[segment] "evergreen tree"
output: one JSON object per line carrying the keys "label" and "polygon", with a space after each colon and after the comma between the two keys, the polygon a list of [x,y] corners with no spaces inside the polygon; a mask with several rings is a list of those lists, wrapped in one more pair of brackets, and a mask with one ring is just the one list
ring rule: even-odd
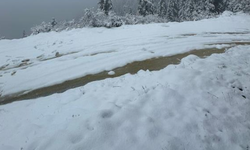
{"label": "evergreen tree", "polygon": [[99,4],[99,10],[103,11],[107,16],[109,13],[113,8],[112,1],[110,0],[100,0],[98,4]]}
{"label": "evergreen tree", "polygon": [[145,16],[147,15],[145,15],[144,4],[144,0],[139,0],[138,11],[139,14]]}
{"label": "evergreen tree", "polygon": [[57,22],[55,18],[53,18],[51,22],[51,24],[52,28],[56,26],[57,24]]}
{"label": "evergreen tree", "polygon": [[104,11],[104,7],[105,3],[106,0],[100,0],[98,4],[99,5],[99,9],[103,11]]}
{"label": "evergreen tree", "polygon": [[194,6],[193,17],[194,20],[198,20],[204,18],[206,18],[213,15],[214,13],[215,15],[215,11],[214,0],[201,0],[196,2],[195,2]]}
{"label": "evergreen tree", "polygon": [[23,30],[23,38],[27,37],[26,32],[27,31]]}
{"label": "evergreen tree", "polygon": [[195,7],[195,1],[193,0],[183,0],[179,6],[180,6],[179,15],[179,20],[182,21],[193,20],[193,16]]}
{"label": "evergreen tree", "polygon": [[112,1],[110,0],[105,0],[104,7],[104,11],[107,16],[109,13],[113,8]]}
{"label": "evergreen tree", "polygon": [[214,4],[216,0],[204,0],[204,4],[205,8],[204,6],[206,12],[210,13],[214,13],[215,12],[215,8]]}
{"label": "evergreen tree", "polygon": [[179,8],[180,0],[169,0],[168,5],[167,18],[171,21],[178,21],[179,19],[179,14],[180,6]]}
{"label": "evergreen tree", "polygon": [[167,9],[166,0],[160,0],[159,5],[159,16],[163,17],[166,16],[167,12]]}
{"label": "evergreen tree", "polygon": [[245,12],[250,12],[250,0],[230,0],[228,3],[228,10],[234,12],[244,11]]}
{"label": "evergreen tree", "polygon": [[145,17],[145,16],[154,14],[155,10],[155,7],[153,3],[149,0],[139,0],[138,13],[143,16]]}
{"label": "evergreen tree", "polygon": [[228,6],[228,0],[215,0],[214,2],[215,10],[216,14],[219,14],[224,12]]}
{"label": "evergreen tree", "polygon": [[246,2],[245,0],[243,5],[245,6],[243,10],[244,12],[248,12],[249,14],[250,10],[250,0],[246,0]]}

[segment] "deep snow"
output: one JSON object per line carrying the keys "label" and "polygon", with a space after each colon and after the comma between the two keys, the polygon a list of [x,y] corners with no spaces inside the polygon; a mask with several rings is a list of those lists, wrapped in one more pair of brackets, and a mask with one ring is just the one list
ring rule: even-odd
{"label": "deep snow", "polygon": [[[180,65],[171,65],[159,71],[140,71],[134,75],[127,74],[116,78],[93,82],[81,87],[69,90],[63,93],[35,99],[16,102],[0,106],[0,150],[129,150],[204,150],[249,150],[250,144],[250,45],[232,47],[223,54],[216,54],[204,59],[191,55],[181,60]],[[34,89],[77,77],[85,74],[108,70],[110,75],[116,73],[111,71],[115,67],[137,60],[141,60],[158,56],[164,56],[211,46],[203,44],[221,43],[233,41],[249,41],[250,17],[244,14],[233,16],[225,15],[219,18],[194,22],[125,26],[121,28],[111,29],[81,29],[58,33],[43,34],[20,40],[0,41],[0,61],[2,65],[10,64],[0,70],[0,86],[4,94],[9,94],[28,89]],[[25,59],[30,59],[25,66],[16,67]],[[53,58],[56,53],[69,55]],[[214,44],[217,48],[227,46],[223,44]],[[105,35],[114,35],[107,38]]]}
{"label": "deep snow", "polygon": [[[102,28],[93,29],[89,28],[72,30],[59,33],[47,33],[29,37],[19,40],[6,40],[0,41],[0,91],[2,96],[18,93],[24,91],[28,91],[51,85],[84,76],[88,74],[93,74],[101,72],[105,70],[110,71],[115,68],[123,66],[131,62],[147,59],[160,56],[167,56],[190,51],[196,49],[200,49],[206,47],[216,47],[216,45],[205,45],[210,44],[237,41],[250,41],[250,16],[245,14],[240,14],[233,16],[225,14],[218,18],[198,21],[178,23],[157,24],[126,26],[119,28],[108,29]],[[227,45],[219,45],[220,48]]]}

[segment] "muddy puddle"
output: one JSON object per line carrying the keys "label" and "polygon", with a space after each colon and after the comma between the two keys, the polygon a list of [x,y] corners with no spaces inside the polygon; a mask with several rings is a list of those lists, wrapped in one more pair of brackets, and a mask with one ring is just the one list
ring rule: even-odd
{"label": "muddy puddle", "polygon": [[61,93],[69,89],[79,87],[91,82],[101,80],[108,78],[112,78],[116,77],[121,76],[128,73],[133,74],[137,73],[140,70],[146,70],[155,71],[160,70],[171,64],[176,64],[180,63],[181,59],[191,54],[196,55],[202,58],[209,56],[212,54],[217,53],[222,53],[226,50],[224,49],[220,49],[213,48],[209,49],[204,49],[196,50],[181,54],[176,54],[178,55],[164,57],[154,58],[142,61],[137,61],[126,65],[122,67],[117,68],[113,70],[116,73],[113,75],[109,75],[108,72],[110,71],[105,71],[97,74],[84,76],[84,77],[72,80],[67,81],[63,83],[43,88],[35,90],[25,94],[21,93],[14,95],[4,97],[0,98],[1,100],[0,105],[6,104],[15,101],[27,99],[31,99],[39,97],[46,96],[56,93]]}
{"label": "muddy puddle", "polygon": [[[31,99],[46,96],[51,95],[55,93],[61,93],[73,88],[79,87],[91,82],[105,79],[110,78],[118,77],[128,73],[133,74],[137,73],[140,70],[146,70],[155,71],[160,70],[172,64],[179,64],[182,58],[192,54],[202,58],[209,56],[216,53],[224,53],[227,48],[220,49],[214,48],[211,48],[207,49],[203,49],[195,50],[185,53],[175,55],[171,56],[154,58],[142,61],[137,61],[126,65],[122,67],[117,68],[113,70],[116,73],[113,75],[109,75],[109,71],[105,71],[97,74],[89,75],[76,79],[67,81],[63,83],[43,88],[39,89],[26,93],[24,92],[4,97],[0,97],[0,105],[1,105],[13,102],[27,99]],[[246,45],[246,44],[250,45],[250,42],[235,42],[229,44],[238,45]]]}
{"label": "muddy puddle", "polygon": [[215,44],[222,45],[226,44],[234,46],[241,45],[250,45],[250,42],[246,41],[235,41],[231,42],[222,42],[218,43],[208,44],[206,45],[214,45]]}
{"label": "muddy puddle", "polygon": [[[213,35],[221,35],[225,34],[232,35],[239,35],[250,34],[250,32],[246,31],[244,32],[205,32],[202,34]],[[186,37],[199,35],[194,33],[190,33],[188,34],[181,34],[181,36]]]}
{"label": "muddy puddle", "polygon": [[235,35],[246,34],[250,34],[250,32],[249,31],[245,31],[243,32],[206,32],[206,34],[226,34]]}

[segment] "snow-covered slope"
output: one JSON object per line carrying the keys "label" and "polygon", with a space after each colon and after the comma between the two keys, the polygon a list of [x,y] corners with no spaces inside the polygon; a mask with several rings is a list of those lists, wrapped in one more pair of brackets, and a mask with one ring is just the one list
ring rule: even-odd
{"label": "snow-covered slope", "polygon": [[[235,45],[223,54],[215,54],[205,59],[201,59],[193,55],[184,58],[179,65],[171,65],[162,70],[153,72],[141,71],[134,75],[127,74],[116,78],[93,82],[81,87],[69,90],[63,93],[35,99],[17,102],[0,106],[0,150],[115,150],[208,150],[249,150],[250,144],[250,45],[239,46]],[[19,40],[0,40],[0,91],[3,96],[23,91],[36,89],[86,75],[113,69],[131,62],[161,56],[167,56],[198,49],[213,47],[222,48],[235,41],[250,41],[250,16],[243,14],[232,16],[226,14],[218,18],[193,22],[124,26],[120,28],[108,29],[103,28],[93,29],[79,29],[57,33],[42,34]]]}
{"label": "snow-covered slope", "polygon": [[250,145],[250,64],[250,46],[239,46],[229,50],[224,54],[217,54],[202,60],[196,56],[192,55],[182,60],[181,65],[172,65],[160,71],[155,72],[141,71],[134,75],[127,75],[114,79],[108,79],[101,81],[91,83],[85,86],[68,91],[62,94],[55,94],[51,96],[27,101],[17,102],[8,105],[0,106],[0,150],[7,150],[99,150],[201,150],[248,150]]}
{"label": "snow-covered slope", "polygon": [[103,28],[97,28],[91,29],[89,28],[72,30],[59,33],[49,33],[32,36],[19,40],[0,40],[0,95],[5,96],[24,91],[28,91],[64,82],[64,81],[84,76],[88,74],[94,74],[106,70],[108,71],[134,61],[143,60],[160,56],[166,56],[212,46],[207,44],[221,43],[235,41],[250,41],[250,16],[245,14],[239,14],[234,16],[224,15],[218,18],[191,22],[143,25],[125,26],[118,28],[109,29]]}

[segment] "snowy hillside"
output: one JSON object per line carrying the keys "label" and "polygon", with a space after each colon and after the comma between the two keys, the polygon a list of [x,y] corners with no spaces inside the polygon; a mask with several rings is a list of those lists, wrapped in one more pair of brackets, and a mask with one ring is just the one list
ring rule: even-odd
{"label": "snowy hillside", "polygon": [[137,61],[142,61],[158,57],[173,56],[195,50],[199,51],[227,49],[224,54],[214,54],[204,59],[198,57],[194,55],[190,55],[182,59],[180,64],[172,65],[157,71],[140,71],[135,75],[128,74],[118,77],[92,82],[84,86],[68,90],[62,93],[55,93],[49,96],[0,105],[0,150],[7,150],[91,150],[184,150],[199,150],[203,149],[212,150],[249,150],[250,142],[250,16],[245,14],[232,15],[226,13],[218,18],[189,22],[125,26],[110,29],[102,28],[88,28],[71,30],[58,33],[52,32],[29,37],[19,40],[0,40],[0,101],[7,100],[13,96],[18,96],[41,88],[59,85],[66,81],[73,80],[88,75],[107,71],[110,77],[116,74],[115,69]]}

